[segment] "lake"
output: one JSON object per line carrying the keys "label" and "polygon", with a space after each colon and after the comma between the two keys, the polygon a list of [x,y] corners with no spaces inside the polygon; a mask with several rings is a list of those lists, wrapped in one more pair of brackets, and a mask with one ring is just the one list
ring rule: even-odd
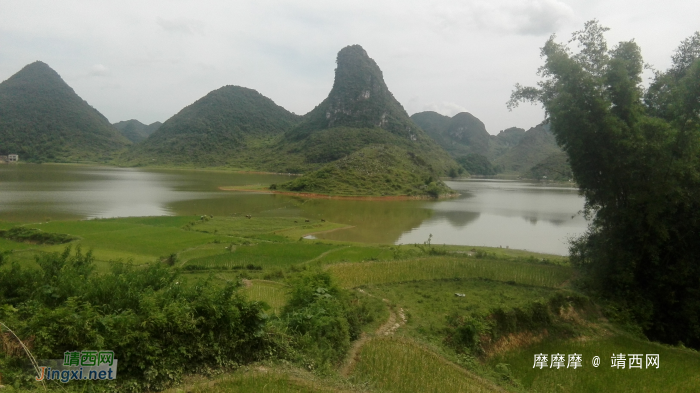
{"label": "lake", "polygon": [[352,225],[352,228],[316,235],[318,238],[376,243],[408,244],[423,243],[432,234],[432,244],[450,244],[515,248],[563,255],[568,253],[567,239],[585,232],[587,221],[579,214],[584,202],[575,188],[513,181],[479,180],[447,181],[448,185],[462,194],[458,198],[436,201],[421,200],[403,201],[361,201],[318,199],[259,193],[220,191],[219,186],[282,183],[292,178],[282,175],[241,174],[221,171],[141,169],[68,165],[0,165],[0,220],[15,222],[37,222],[53,220],[166,215],[202,215],[302,216],[311,219],[320,219]]}

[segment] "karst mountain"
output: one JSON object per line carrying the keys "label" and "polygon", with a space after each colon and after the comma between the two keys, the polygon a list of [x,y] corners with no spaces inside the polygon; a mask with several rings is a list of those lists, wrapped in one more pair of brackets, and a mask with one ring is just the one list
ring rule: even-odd
{"label": "karst mountain", "polygon": [[43,62],[37,61],[26,66],[8,79],[0,83],[0,154],[18,154],[21,161],[42,162],[110,161],[113,154],[131,144],[104,116],[80,97],[75,92],[53,69]]}

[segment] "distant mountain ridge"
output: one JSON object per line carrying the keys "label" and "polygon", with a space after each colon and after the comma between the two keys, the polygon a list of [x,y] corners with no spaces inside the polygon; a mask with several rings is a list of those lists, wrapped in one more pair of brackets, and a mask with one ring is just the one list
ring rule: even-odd
{"label": "distant mountain ridge", "polygon": [[131,144],[103,115],[76,94],[55,71],[43,62],[37,61],[26,66],[21,70],[0,84],[0,150],[0,154],[19,153],[21,161],[39,162],[50,161],[57,162],[80,161],[109,161],[115,152]]}
{"label": "distant mountain ridge", "polygon": [[548,163],[544,164],[543,168],[551,168],[555,165],[561,173],[567,173],[566,168],[561,165],[561,156],[555,155],[562,152],[547,125],[539,125],[526,130],[514,127],[503,130],[497,135],[489,135],[483,123],[479,119],[467,112],[461,112],[451,118],[432,111],[427,111],[414,114],[410,117],[420,126],[438,143],[454,157],[465,169],[474,174],[492,176],[499,172],[503,172],[528,176],[542,172],[542,168],[534,172],[529,170],[553,156]]}
{"label": "distant mountain ridge", "polygon": [[144,140],[159,128],[163,124],[157,121],[148,125],[144,124],[137,120],[131,119],[132,120],[122,121],[113,124],[113,126],[119,130],[127,139],[134,143],[138,143]]}
{"label": "distant mountain ridge", "polygon": [[483,123],[478,118],[467,112],[462,112],[457,114],[452,118],[430,111],[415,114],[410,117],[447,151],[454,157],[457,157],[472,153],[479,154],[484,154],[489,148],[490,135],[487,131]]}
{"label": "distant mountain ridge", "polygon": [[493,160],[495,164],[499,165],[507,172],[527,173],[532,167],[543,161],[553,154],[558,153],[562,151],[557,144],[554,136],[549,130],[549,124],[542,124],[531,128],[524,133],[522,139],[513,147],[503,154],[497,157]]}

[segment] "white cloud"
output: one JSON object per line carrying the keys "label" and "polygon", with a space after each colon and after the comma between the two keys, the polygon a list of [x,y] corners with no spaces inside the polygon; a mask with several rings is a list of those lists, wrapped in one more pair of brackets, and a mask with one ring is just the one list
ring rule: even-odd
{"label": "white cloud", "polygon": [[432,11],[438,25],[445,31],[472,30],[489,31],[510,34],[541,35],[548,35],[555,32],[566,23],[573,20],[575,16],[573,9],[563,1],[557,0],[493,0],[489,1],[477,0],[464,2],[460,5],[448,4],[436,8]]}

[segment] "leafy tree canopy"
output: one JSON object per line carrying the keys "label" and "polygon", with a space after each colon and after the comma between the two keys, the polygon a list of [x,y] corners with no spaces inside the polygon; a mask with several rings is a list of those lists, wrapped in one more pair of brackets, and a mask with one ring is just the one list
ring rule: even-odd
{"label": "leafy tree canopy", "polygon": [[646,90],[640,82],[644,65],[639,46],[632,40],[609,47],[603,35],[608,30],[594,20],[586,23],[582,31],[575,32],[568,44],[557,43],[553,35],[540,50],[545,63],[538,71],[542,78],[537,87],[516,86],[508,105],[512,108],[522,101],[542,103],[558,143],[568,155],[574,178],[586,199],[585,212],[592,219],[587,233],[571,245],[572,258],[585,272],[591,289],[626,306],[648,337],[673,344],[680,343],[700,349],[700,243],[697,236],[700,231],[700,33],[696,33],[681,43],[672,59],[672,67],[664,72],[656,72],[650,87]]}

